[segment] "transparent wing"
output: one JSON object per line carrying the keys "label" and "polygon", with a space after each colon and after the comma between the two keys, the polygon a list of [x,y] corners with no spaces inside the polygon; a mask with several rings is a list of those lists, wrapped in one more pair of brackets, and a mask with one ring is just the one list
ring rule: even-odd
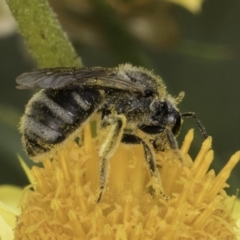
{"label": "transparent wing", "polygon": [[49,68],[41,69],[21,74],[15,81],[20,85],[16,87],[22,89],[30,89],[34,88],[47,89],[62,89],[85,88],[111,89],[125,90],[136,92],[144,92],[144,86],[142,86],[138,83],[132,82],[130,78],[123,74],[118,72],[117,69],[109,68],[94,67],[92,68]]}

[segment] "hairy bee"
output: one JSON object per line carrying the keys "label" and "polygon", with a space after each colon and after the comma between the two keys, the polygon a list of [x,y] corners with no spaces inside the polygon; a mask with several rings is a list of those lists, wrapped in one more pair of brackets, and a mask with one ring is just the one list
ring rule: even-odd
{"label": "hairy bee", "polygon": [[[180,113],[176,106],[182,97],[174,98],[167,94],[166,88],[161,78],[155,75],[151,72],[139,67],[135,67],[129,64],[124,64],[114,68],[105,68],[99,67],[85,68],[56,68],[42,69],[22,74],[16,80],[19,85],[18,89],[27,89],[38,88],[42,89],[29,101],[20,125],[24,147],[31,158],[39,160],[40,155],[50,151],[57,144],[62,142],[87,122],[94,113],[101,113],[101,127],[104,128],[112,127],[108,135],[102,145],[99,152],[100,164],[100,189],[97,198],[99,202],[106,185],[108,160],[113,154],[120,142],[128,144],[142,144],[144,149],[145,157],[150,175],[156,179],[160,183],[160,177],[155,162],[153,150],[158,151],[163,151],[169,148],[177,151],[178,147],[175,138],[179,131],[182,121],[182,117],[193,117],[205,138],[208,137],[205,129],[194,113]],[[139,131],[150,137],[144,139],[138,135]]]}

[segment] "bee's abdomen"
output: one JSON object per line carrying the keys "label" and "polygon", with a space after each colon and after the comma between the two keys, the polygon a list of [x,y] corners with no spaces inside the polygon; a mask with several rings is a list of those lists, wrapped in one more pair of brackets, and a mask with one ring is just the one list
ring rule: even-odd
{"label": "bee's abdomen", "polygon": [[23,141],[27,152],[29,156],[34,157],[39,154],[49,151],[54,145],[59,143],[66,139],[69,135],[82,125],[99,106],[101,99],[100,93],[96,90],[83,91],[71,90],[56,90],[48,89],[35,94],[28,104],[26,108],[25,114],[22,119],[21,126],[21,131],[23,134]]}

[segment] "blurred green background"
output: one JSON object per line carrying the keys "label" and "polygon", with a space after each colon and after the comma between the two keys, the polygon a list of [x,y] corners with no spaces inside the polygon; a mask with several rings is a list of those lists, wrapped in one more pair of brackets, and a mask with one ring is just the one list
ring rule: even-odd
{"label": "blurred green background", "polygon": [[[180,1],[176,5],[169,1],[137,0],[86,1],[80,0],[51,0],[50,3],[56,13],[64,29],[68,34],[75,48],[83,60],[85,66],[99,66],[112,67],[122,63],[129,62],[152,69],[163,78],[170,94],[176,95],[181,91],[185,91],[186,95],[183,101],[179,106],[181,112],[194,111],[202,122],[213,139],[213,148],[215,152],[215,159],[212,166],[217,172],[224,166],[232,154],[240,149],[240,109],[239,105],[240,79],[240,1],[234,0],[209,0],[203,2],[199,0]],[[0,184],[12,184],[24,186],[28,183],[15,154],[20,154],[29,164],[33,164],[22,150],[20,136],[17,129],[20,117],[23,113],[25,105],[34,92],[16,90],[15,78],[23,72],[37,67],[27,49],[21,36],[17,33],[15,25],[4,6],[4,0],[0,0],[0,152]],[[195,138],[190,154],[194,157],[201,145],[203,138],[193,120],[186,118],[178,139],[179,145],[190,127],[195,129]],[[240,185],[240,163],[234,170],[232,175],[228,182],[232,186],[227,192],[235,194]]]}

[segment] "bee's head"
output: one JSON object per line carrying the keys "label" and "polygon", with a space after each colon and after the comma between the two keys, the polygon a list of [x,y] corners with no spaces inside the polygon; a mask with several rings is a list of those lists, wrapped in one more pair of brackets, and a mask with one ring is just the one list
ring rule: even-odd
{"label": "bee's head", "polygon": [[165,99],[163,100],[153,100],[149,107],[150,107],[151,114],[150,118],[151,118],[147,126],[146,124],[145,124],[139,127],[141,130],[147,133],[152,134],[157,134],[163,132],[167,129],[171,131],[173,135],[177,135],[180,129],[181,123],[181,116],[174,104],[173,104],[169,101]]}
{"label": "bee's head", "polygon": [[150,106],[150,107],[153,112],[152,120],[153,120],[154,125],[162,126],[163,128],[167,128],[172,131],[175,136],[179,131],[181,124],[181,117],[179,112],[174,105],[170,102],[166,100],[162,100],[164,101],[157,101],[159,102],[154,101]]}

